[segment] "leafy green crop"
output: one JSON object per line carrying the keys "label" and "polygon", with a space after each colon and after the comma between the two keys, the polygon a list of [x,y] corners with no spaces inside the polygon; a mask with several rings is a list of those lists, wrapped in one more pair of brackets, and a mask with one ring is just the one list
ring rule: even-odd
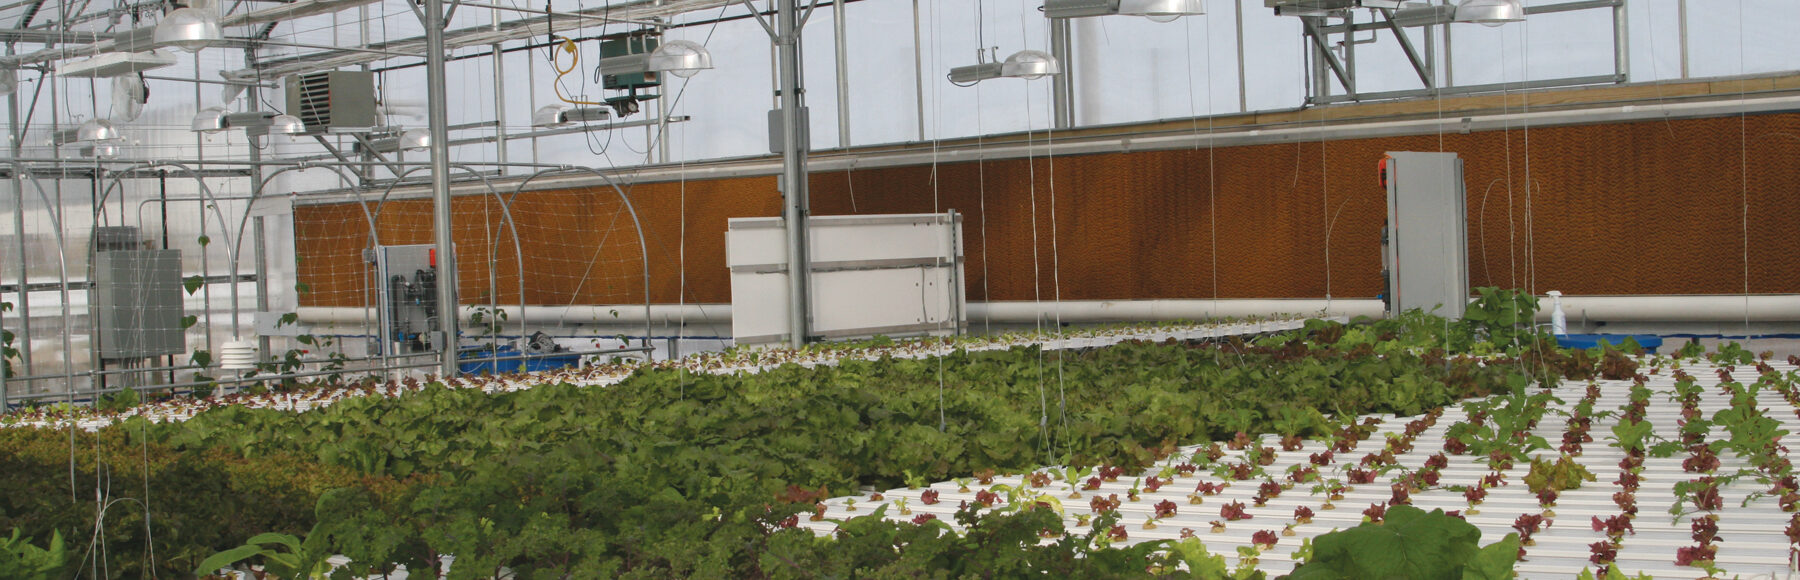
{"label": "leafy green crop", "polygon": [[[989,471],[1016,472],[1047,464],[1075,466],[1149,467],[1173,445],[1273,432],[1320,433],[1342,419],[1368,413],[1416,414],[1472,396],[1513,391],[1521,414],[1543,402],[1520,391],[1528,380],[1515,365],[1444,355],[1445,321],[1412,315],[1360,325],[1314,324],[1310,330],[1243,343],[1130,343],[1078,353],[1021,348],[922,359],[850,360],[816,368],[787,365],[752,374],[712,375],[647,369],[608,389],[551,384],[502,395],[436,385],[396,397],[351,397],[306,414],[227,405],[179,423],[126,422],[77,439],[81,450],[100,440],[118,499],[146,488],[138,458],[147,450],[159,576],[178,577],[260,533],[290,534],[306,552],[343,554],[356,574],[435,569],[445,553],[457,556],[451,577],[486,577],[508,568],[522,577],[778,577],[793,571],[901,571],[949,569],[1006,576],[1021,570],[1059,571],[1079,577],[1140,576],[1157,565],[1148,548],[1102,549],[1105,533],[1085,544],[1016,554],[1014,546],[1034,546],[1047,516],[1034,509],[1000,515],[989,531],[933,540],[931,527],[851,522],[834,541],[781,527],[788,517],[810,510],[816,498]],[[0,522],[37,536],[91,537],[94,502],[69,499],[64,432],[22,429],[0,431],[0,481],[29,492],[0,496]],[[115,574],[146,577],[142,517],[115,513],[105,518],[104,551]],[[96,457],[83,453],[77,488],[93,489]],[[895,552],[894,540],[921,544]]]}
{"label": "leafy green crop", "polygon": [[1295,580],[1356,578],[1373,579],[1405,578],[1418,579],[1453,578],[1492,580],[1511,580],[1519,546],[1518,534],[1509,534],[1501,540],[1484,547],[1479,545],[1481,533],[1475,526],[1436,509],[1429,513],[1408,505],[1395,505],[1388,508],[1383,523],[1367,522],[1351,529],[1323,534],[1312,541],[1312,555],[1287,578]]}
{"label": "leafy green crop", "polygon": [[1478,335],[1485,335],[1488,342],[1503,351],[1515,352],[1543,339],[1542,334],[1534,329],[1532,324],[1539,305],[1535,295],[1515,289],[1505,289],[1494,287],[1475,288],[1478,297],[1466,308],[1463,319],[1458,323],[1467,325]]}
{"label": "leafy green crop", "polygon": [[1552,461],[1536,457],[1532,458],[1529,472],[1524,481],[1533,493],[1538,493],[1544,490],[1561,491],[1579,488],[1583,482],[1596,482],[1596,476],[1579,463],[1565,454]]}
{"label": "leafy green crop", "polygon": [[23,580],[51,580],[64,577],[67,556],[60,532],[54,532],[47,548],[40,548],[32,544],[30,538],[22,538],[20,530],[14,528],[10,538],[0,542],[0,578]]}

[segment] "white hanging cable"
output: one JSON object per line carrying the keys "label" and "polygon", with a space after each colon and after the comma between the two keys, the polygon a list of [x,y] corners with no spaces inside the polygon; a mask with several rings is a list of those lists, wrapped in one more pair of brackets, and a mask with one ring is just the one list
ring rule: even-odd
{"label": "white hanging cable", "polygon": [[[1753,338],[1750,313],[1750,276],[1748,210],[1747,120],[1747,112],[1740,106],[1740,160],[1742,259],[1742,288],[1744,299],[1745,348],[1749,350]],[[1739,0],[1738,5],[1739,31],[1738,37],[1739,75],[1739,102],[1743,103],[1746,98],[1745,82],[1741,78],[1746,69],[1744,36],[1743,1]]]}
{"label": "white hanging cable", "polygon": [[[981,153],[985,132],[983,126],[984,116],[982,106],[982,83],[975,83],[976,106],[976,161],[978,173],[978,200],[981,218],[980,229],[980,236],[982,248],[982,300],[992,303],[993,299],[990,290],[987,227],[987,214],[985,200],[985,158]],[[982,5],[987,0],[976,0],[978,50],[985,45],[985,24]],[[991,307],[983,310],[983,334],[991,334]]]}
{"label": "white hanging cable", "polygon": [[[1048,174],[1047,182],[1050,199],[1050,210],[1052,269],[1055,333],[1057,343],[1061,347],[1056,358],[1057,387],[1059,398],[1059,414],[1063,437],[1067,438],[1068,424],[1064,368],[1064,359],[1069,352],[1068,346],[1064,341],[1064,335],[1061,317],[1060,268],[1056,206],[1054,139],[1054,130],[1056,122],[1053,118],[1046,130],[1046,158]],[[1045,88],[1053,93],[1051,100],[1057,98],[1054,94],[1054,84],[1050,84]],[[1068,452],[1068,441],[1064,440],[1064,452]],[[1055,110],[1053,106],[1050,111],[1054,118]],[[1072,62],[1064,65],[1073,67]],[[1072,107],[1073,103],[1064,103]]]}
{"label": "white hanging cable", "polygon": [[[1521,91],[1522,103],[1522,133],[1523,165],[1525,189],[1525,223],[1526,289],[1528,293],[1535,296],[1536,273],[1535,268],[1535,228],[1533,212],[1534,186],[1542,189],[1533,182],[1531,169],[1530,132],[1530,106],[1531,90]],[[1521,82],[1528,88],[1530,81],[1530,42],[1529,29],[1531,22],[1529,19],[1519,23],[1520,44],[1522,48],[1521,69]]]}
{"label": "white hanging cable", "polygon": [[1517,261],[1517,230],[1515,218],[1517,210],[1514,200],[1513,189],[1510,120],[1510,93],[1505,73],[1506,69],[1508,51],[1506,45],[1506,37],[1503,33],[1500,40],[1501,46],[1500,54],[1501,66],[1501,97],[1505,168],[1505,182],[1506,186],[1509,235],[1509,288],[1519,289]]}
{"label": "white hanging cable", "polygon": [[[687,157],[685,124],[678,130],[682,137],[680,141],[681,157],[678,167],[679,189],[679,207],[678,248],[677,262],[678,266],[677,317],[678,322],[674,346],[668,356],[669,361],[680,359],[678,349],[685,335],[686,317],[685,301],[686,287],[686,233],[687,227],[686,204],[686,163]],[[687,380],[686,365],[675,365],[678,370],[679,397],[685,402],[685,388]]]}
{"label": "white hanging cable", "polygon": [[[940,179],[938,159],[940,140],[942,132],[942,119],[940,95],[941,87],[940,83],[934,83],[932,91],[932,112],[933,120],[931,168],[929,172],[934,214],[941,213],[939,183]],[[946,349],[937,353],[938,407],[940,418],[940,432],[947,431],[947,421],[945,409],[945,358],[949,353]],[[932,45],[932,59],[935,71],[942,67],[941,56],[941,39],[940,35],[942,7],[939,2],[934,1],[931,5],[933,26],[931,31]],[[958,322],[956,305],[952,303],[946,322],[954,327]],[[945,249],[940,242],[936,263],[938,270],[943,267],[942,255]],[[963,283],[952,275],[951,280],[958,284]],[[950,222],[950,227],[956,227],[954,222]],[[955,292],[946,287],[945,292]],[[945,339],[946,345],[950,343],[949,339]]]}
{"label": "white hanging cable", "polygon": [[[1211,29],[1208,27],[1205,46],[1205,56],[1207,99],[1208,106],[1206,111],[1207,123],[1208,195],[1209,212],[1210,262],[1212,294],[1212,316],[1217,319],[1219,311],[1219,283],[1217,229],[1217,204],[1216,171],[1215,122],[1213,110],[1213,80],[1211,74]],[[1189,67],[1190,107],[1193,108],[1192,87],[1192,67],[1190,63]],[[1191,56],[1191,27],[1188,32],[1189,53]]]}
{"label": "white hanging cable", "polygon": [[[1031,121],[1034,116],[1031,91],[1027,89],[1024,93],[1026,128],[1026,141],[1028,185],[1032,248],[1033,276],[1033,298],[1038,313],[1034,318],[1036,335],[1042,338],[1044,317],[1042,313],[1040,244],[1038,231],[1035,166],[1035,146]],[[1040,399],[1040,433],[1047,461],[1053,462],[1047,414],[1047,396],[1043,382],[1044,350],[1040,345],[1037,358],[1038,388]],[[1025,12],[1021,12],[1020,28],[1021,34],[1021,45],[1029,35]]]}

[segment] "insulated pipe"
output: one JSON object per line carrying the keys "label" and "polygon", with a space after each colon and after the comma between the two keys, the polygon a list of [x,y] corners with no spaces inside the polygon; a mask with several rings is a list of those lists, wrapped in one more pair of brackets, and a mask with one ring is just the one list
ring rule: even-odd
{"label": "insulated pipe", "polygon": [[[968,304],[969,319],[991,318],[996,323],[1027,323],[1060,312],[1063,322],[1091,323],[1095,322],[1200,319],[1214,317],[1266,316],[1273,314],[1319,315],[1329,306],[1331,316],[1381,316],[1382,301],[1371,299],[1244,299],[1228,300],[1063,301],[1060,305],[1033,301],[1001,302],[973,302]],[[594,324],[655,322],[672,324],[683,318],[723,324],[731,319],[732,306],[728,304],[657,304],[644,311],[636,305],[600,305],[534,306],[523,314],[504,306],[510,315],[532,324]],[[304,307],[299,310],[299,321],[312,324],[362,324],[366,309],[354,307]]]}
{"label": "insulated pipe", "polygon": [[[675,324],[684,317],[691,322],[726,323],[730,318],[731,306],[727,304],[698,304],[672,305],[654,305],[647,311],[640,305],[593,306],[532,306],[522,314],[517,306],[499,306],[509,319],[531,324],[561,326],[592,324],[596,325],[629,324],[633,325],[657,323]],[[301,307],[298,313],[300,322],[310,324],[339,325],[363,325],[369,309],[358,307]],[[471,312],[461,312],[460,316],[465,322],[470,320]],[[645,326],[646,335],[651,331],[650,326]]]}
{"label": "insulated pipe", "polygon": [[1014,301],[969,303],[969,317],[1008,323],[1033,322],[1053,315],[1066,323],[1194,320],[1228,317],[1263,316],[1282,314],[1316,316],[1381,317],[1384,304],[1378,299],[1236,299],[1232,300],[1143,300],[1054,302]]}
{"label": "insulated pipe", "polygon": [[[1696,296],[1669,295],[1625,296],[1562,296],[1563,309],[1567,313],[1581,313],[1587,320],[1611,322],[1739,322],[1800,322],[1800,294],[1778,295],[1718,295]],[[1541,307],[1535,319],[1544,322],[1550,321],[1550,310]]]}

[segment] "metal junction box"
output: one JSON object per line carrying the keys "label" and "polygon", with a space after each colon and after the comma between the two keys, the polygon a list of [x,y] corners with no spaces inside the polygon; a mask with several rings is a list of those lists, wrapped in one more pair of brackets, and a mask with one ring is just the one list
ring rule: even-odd
{"label": "metal junction box", "polygon": [[135,359],[185,353],[186,348],[181,320],[183,316],[183,292],[181,276],[181,252],[177,250],[116,250],[98,252],[94,255],[91,306],[99,336],[100,356],[104,359]]}
{"label": "metal junction box", "polygon": [[1387,268],[1389,313],[1418,309],[1454,319],[1463,317],[1470,297],[1467,255],[1467,214],[1462,160],[1453,153],[1389,152],[1386,171],[1387,207],[1387,226],[1384,238],[1384,264]]}

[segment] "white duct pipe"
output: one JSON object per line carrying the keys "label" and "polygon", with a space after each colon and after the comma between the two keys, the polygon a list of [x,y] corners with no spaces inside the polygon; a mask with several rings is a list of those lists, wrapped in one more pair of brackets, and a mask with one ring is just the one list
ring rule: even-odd
{"label": "white duct pipe", "polygon": [[[585,305],[563,306],[529,306],[524,309],[524,323],[535,325],[603,325],[624,324],[641,325],[646,321],[643,305],[600,306]],[[651,305],[650,322],[669,324],[676,324],[685,319],[689,323],[726,323],[730,321],[731,306],[727,304],[689,304],[685,305]],[[376,320],[376,312],[370,308],[346,307],[303,307],[298,309],[299,323],[319,325],[362,325]],[[497,309],[506,313],[506,324],[518,324],[521,314],[518,305],[502,305]],[[464,307],[460,313],[461,322],[473,325],[472,316],[476,311]]]}
{"label": "white duct pipe", "polygon": [[969,304],[968,315],[970,323],[986,320],[1003,323],[1032,323],[1041,319],[1048,322],[1080,323],[1191,320],[1228,317],[1265,316],[1274,314],[1348,316],[1382,316],[1382,301],[1371,299],[1225,299],[1221,300],[1146,300],[1037,302],[1031,301],[982,302]]}
{"label": "white duct pipe", "polygon": [[[1570,318],[1596,322],[1741,322],[1800,322],[1800,295],[1784,295],[1720,295],[1698,296],[1667,295],[1629,296],[1562,296],[1563,310]],[[1544,297],[1536,319],[1541,322],[1550,321],[1549,299]]]}
{"label": "white duct pipe", "polygon": [[[1265,316],[1273,314],[1318,315],[1327,311],[1334,316],[1381,316],[1382,302],[1370,299],[1228,299],[1224,300],[1150,300],[1035,302],[1027,301],[970,303],[968,309],[970,321],[989,321],[1006,324],[1033,323],[1039,320],[1079,323],[1174,320],[1194,320],[1219,317]],[[645,310],[639,305],[605,306],[570,306],[530,306],[525,309],[525,323],[532,325],[588,325],[643,324]],[[651,323],[674,324],[684,319],[690,323],[721,324],[731,320],[731,304],[689,304],[685,305],[652,305],[650,311]],[[298,311],[300,323],[320,325],[361,325],[376,318],[373,310],[353,307],[302,307]],[[500,306],[506,313],[508,323],[517,324],[520,309],[516,306]],[[472,310],[461,311],[462,321],[471,323]]]}

